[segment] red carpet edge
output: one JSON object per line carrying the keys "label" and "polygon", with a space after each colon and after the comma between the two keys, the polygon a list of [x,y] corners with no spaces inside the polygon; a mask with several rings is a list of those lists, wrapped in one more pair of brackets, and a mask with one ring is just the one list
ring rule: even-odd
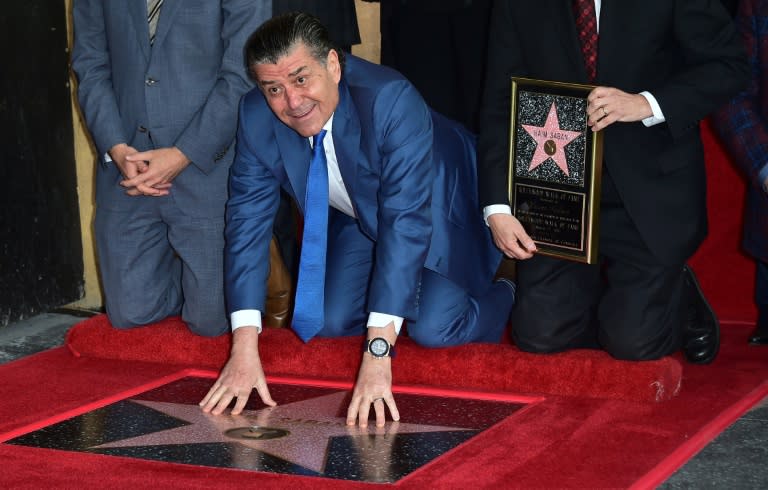
{"label": "red carpet edge", "polygon": [[[660,402],[671,399],[679,392],[682,378],[682,365],[677,359],[670,357],[655,361],[641,362],[618,361],[601,351],[581,350],[558,354],[540,355],[522,352],[512,345],[494,344],[474,344],[442,349],[422,348],[406,338],[398,340],[398,356],[393,363],[393,376],[396,384],[501,392],[528,393],[619,400]],[[103,314],[81,322],[72,328],[67,336],[66,345],[75,356],[134,361],[157,362],[220,370],[226,361],[230,343],[230,337],[204,338],[191,334],[179,318],[171,318],[152,326],[128,330],[114,329]],[[329,339],[314,339],[305,345],[288,329],[265,329],[260,338],[260,352],[266,375],[283,375],[322,379],[354,380],[362,353],[360,337]]]}

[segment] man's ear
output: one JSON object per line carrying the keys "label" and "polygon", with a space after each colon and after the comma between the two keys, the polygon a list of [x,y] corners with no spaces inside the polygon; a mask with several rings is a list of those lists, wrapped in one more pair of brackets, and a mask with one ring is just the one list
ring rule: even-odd
{"label": "man's ear", "polygon": [[326,61],[326,66],[328,70],[331,74],[336,84],[340,82],[341,74],[341,68],[338,54],[335,49],[331,49],[328,53]]}

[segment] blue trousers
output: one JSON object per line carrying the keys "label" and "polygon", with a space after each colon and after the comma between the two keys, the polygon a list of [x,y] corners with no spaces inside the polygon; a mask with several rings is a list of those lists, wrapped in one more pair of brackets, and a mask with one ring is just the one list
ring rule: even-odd
{"label": "blue trousers", "polygon": [[[499,342],[506,326],[514,300],[514,293],[509,285],[500,283],[489,284],[489,290],[481,297],[476,297],[446,278],[428,269],[423,269],[418,319],[407,322],[408,335],[421,346],[438,347],[458,345],[473,342]],[[318,335],[326,337],[361,335],[366,331],[368,314],[366,304],[374,260],[375,243],[361,232],[355,219],[331,208],[330,212],[325,291],[325,325]]]}

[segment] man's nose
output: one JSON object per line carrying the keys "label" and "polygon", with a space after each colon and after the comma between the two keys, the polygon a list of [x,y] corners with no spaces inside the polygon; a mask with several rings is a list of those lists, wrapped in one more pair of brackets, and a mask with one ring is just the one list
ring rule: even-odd
{"label": "man's nose", "polygon": [[299,107],[302,102],[302,98],[298,90],[291,88],[285,88],[285,98],[287,103],[289,107],[293,109]]}

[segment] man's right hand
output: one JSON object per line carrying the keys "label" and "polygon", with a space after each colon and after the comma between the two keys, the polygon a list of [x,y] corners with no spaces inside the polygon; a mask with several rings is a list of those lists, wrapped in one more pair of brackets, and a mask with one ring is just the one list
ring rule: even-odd
{"label": "man's right hand", "polygon": [[514,216],[503,213],[497,213],[489,215],[487,219],[496,246],[506,255],[511,258],[522,259],[527,259],[532,258],[537,249],[534,242],[524,229],[522,225]]}
{"label": "man's right hand", "polygon": [[199,404],[203,411],[217,415],[222,413],[234,398],[238,399],[230,414],[237,415],[243,411],[250,396],[252,389],[256,389],[263,402],[269,406],[275,406],[276,402],[271,398],[258,352],[258,332],[256,327],[240,327],[233,332],[233,343],[230,358],[218,378],[205,397]]}
{"label": "man's right hand", "polygon": [[127,180],[136,176],[140,173],[146,170],[147,165],[143,162],[131,162],[125,159],[128,156],[138,152],[136,149],[124,143],[116,144],[108,152],[110,157],[121,173]]}

